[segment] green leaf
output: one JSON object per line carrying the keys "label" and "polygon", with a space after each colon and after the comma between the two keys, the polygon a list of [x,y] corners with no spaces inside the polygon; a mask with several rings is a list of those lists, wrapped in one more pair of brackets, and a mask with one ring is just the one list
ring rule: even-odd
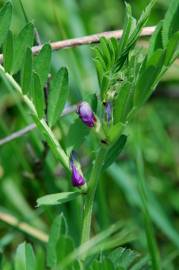
{"label": "green leaf", "polygon": [[15,270],[35,270],[36,268],[36,259],[31,245],[29,244],[23,243],[18,246],[15,258]]}
{"label": "green leaf", "polygon": [[58,72],[54,77],[51,82],[50,90],[49,94],[48,103],[48,118],[49,126],[53,126],[56,122],[59,117],[59,116],[63,110],[69,94],[68,76],[68,72],[66,68],[61,68]]}
{"label": "green leaf", "polygon": [[57,252],[57,246],[59,239],[61,235],[66,235],[68,230],[66,220],[63,214],[60,214],[60,215],[56,217],[52,225],[50,232],[48,244],[47,249],[47,264],[49,267],[53,267],[57,265],[58,261]]}
{"label": "green leaf", "polygon": [[11,71],[13,60],[14,55],[13,54],[13,35],[11,31],[9,31],[8,34],[7,38],[4,43],[3,46],[3,64],[6,71],[6,72],[11,73]]}
{"label": "green leaf", "polygon": [[129,50],[129,48],[131,48],[136,42],[139,36],[141,31],[142,31],[142,29],[146,23],[148,19],[152,9],[157,0],[151,0],[147,6],[142,13],[138,21],[134,31],[133,32],[130,37],[129,40],[128,44],[125,50]]}
{"label": "green leaf", "polygon": [[42,87],[44,87],[45,84],[47,80],[50,68],[50,64],[52,51],[50,44],[45,44],[42,48],[37,56],[35,56],[33,67],[33,70],[39,75]]}
{"label": "green leaf", "polygon": [[67,202],[73,200],[80,195],[81,195],[80,191],[75,191],[77,192],[65,192],[52,194],[46,195],[38,199],[37,202],[38,207],[44,205],[59,205]]}
{"label": "green leaf", "polygon": [[[70,237],[66,235],[61,235],[59,239],[56,247],[57,260],[59,267],[60,265],[60,264],[64,258],[68,256],[74,249],[74,243],[71,237]],[[63,267],[62,269],[64,269]]]}
{"label": "green leaf", "polygon": [[8,2],[3,5],[3,6],[0,10],[0,47],[4,41],[6,37],[7,36],[11,21],[12,13],[12,4],[9,2]]}
{"label": "green leaf", "polygon": [[105,58],[103,52],[100,47],[100,43],[99,45],[93,48],[92,48],[95,53],[95,59],[98,59],[100,62],[102,66],[104,71],[106,70],[107,66],[106,61],[105,63]]}
{"label": "green leaf", "polygon": [[123,123],[119,122],[118,123],[110,126],[109,127],[108,123],[104,123],[103,127],[105,135],[106,135],[107,141],[108,143],[112,143],[119,137],[123,130],[125,126]]}
{"label": "green leaf", "polygon": [[108,41],[105,37],[101,37],[103,38],[100,38],[100,46],[101,50],[103,53],[103,58],[105,61],[106,65],[110,65],[111,63],[111,56],[108,44],[109,40]]}
{"label": "green leaf", "polygon": [[179,19],[178,21],[179,13],[179,4],[178,0],[172,0],[170,3],[169,9],[168,9],[164,19],[162,35],[163,46],[166,47],[169,40],[175,32],[179,31]]}
{"label": "green leaf", "polygon": [[127,3],[125,1],[126,9],[126,16],[124,25],[123,32],[121,39],[119,43],[119,52],[121,53],[124,49],[127,43],[131,29],[132,23],[132,15],[131,6]]}
{"label": "green leaf", "polygon": [[144,103],[149,97],[152,93],[156,86],[159,81],[161,72],[164,64],[165,58],[165,51],[161,49],[156,50],[146,63],[146,61],[145,60],[143,66],[141,69],[141,71],[137,80],[135,93],[134,96],[134,106],[139,107],[144,104]]}
{"label": "green leaf", "polygon": [[130,269],[131,270],[140,270],[147,269],[150,264],[150,262],[148,256],[144,256],[146,257],[142,257],[134,263]]}
{"label": "green leaf", "polygon": [[101,89],[101,84],[103,77],[104,73],[104,69],[102,64],[100,60],[97,58],[94,59],[94,60],[96,68],[98,79],[99,85]]}
{"label": "green leaf", "polygon": [[108,76],[104,74],[102,81],[101,88],[101,96],[103,100],[104,98],[104,97],[110,85],[110,80]]}
{"label": "green leaf", "polygon": [[179,45],[179,31],[177,32],[172,36],[167,45],[166,49],[165,66],[168,66],[172,64],[172,63],[175,59],[177,57]]}
{"label": "green leaf", "polygon": [[[112,249],[118,245],[128,242],[127,238],[126,240],[126,235],[127,231],[129,234],[129,230],[128,226],[124,228],[124,223],[120,222],[117,222],[103,231],[98,234],[94,237],[77,248],[68,256],[62,261],[62,266],[68,266],[75,261],[76,261],[76,258],[81,258],[85,256],[91,256],[100,252],[104,250]],[[115,245],[113,245],[113,244],[115,240]]]}
{"label": "green leaf", "polygon": [[26,51],[28,47],[32,47],[34,40],[34,28],[33,24],[29,23],[22,29],[22,30],[19,34],[15,40],[14,45],[14,55],[12,73],[14,74],[18,72],[21,67],[25,57]]}
{"label": "green leaf", "polygon": [[105,257],[102,261],[98,261],[96,260],[92,263],[92,267],[91,265],[90,270],[102,270],[100,269],[107,270],[113,270],[115,269],[113,264],[110,259],[106,258]]}
{"label": "green leaf", "polygon": [[44,95],[44,91],[41,85],[40,79],[37,73],[33,73],[33,79],[32,96],[33,102],[37,112],[38,116],[40,119],[44,116],[45,102]]}
{"label": "green leaf", "polygon": [[157,26],[155,30],[155,31],[150,39],[150,41],[148,51],[148,58],[152,56],[151,55],[158,49],[162,49],[163,48],[162,39],[162,31],[163,21],[161,21]]}
{"label": "green leaf", "polygon": [[114,119],[114,123],[116,123],[120,122],[124,123],[126,122],[128,113],[132,110],[132,94],[131,92],[132,84],[128,82],[126,82],[122,84],[118,90],[118,93],[116,98],[114,102],[114,111],[113,115]]}
{"label": "green leaf", "polygon": [[26,94],[30,92],[32,85],[32,50],[29,48],[27,48],[26,52],[25,61],[24,59],[24,64],[21,71],[21,87],[23,91],[24,94]]}
{"label": "green leaf", "polygon": [[90,129],[82,123],[81,119],[76,119],[74,123],[71,124],[67,135],[65,139],[66,144],[66,148],[68,148],[68,152],[70,153],[72,149],[78,149],[80,146],[84,141],[86,137],[89,133]]}
{"label": "green leaf", "polygon": [[124,147],[127,139],[127,136],[125,135],[121,135],[118,140],[113,144],[115,145],[112,145],[108,151],[107,155],[105,156],[107,156],[103,166],[103,169],[107,169],[115,160],[119,154],[120,154]]}
{"label": "green leaf", "polygon": [[128,249],[120,247],[118,247],[118,248],[111,252],[109,256],[108,256],[115,266],[116,267],[123,267],[125,269],[129,269],[133,264],[136,260],[140,258],[139,254],[135,251]]}

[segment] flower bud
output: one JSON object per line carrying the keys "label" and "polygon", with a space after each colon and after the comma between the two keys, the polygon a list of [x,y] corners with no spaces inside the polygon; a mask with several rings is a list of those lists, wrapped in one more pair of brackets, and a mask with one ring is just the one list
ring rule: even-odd
{"label": "flower bud", "polygon": [[78,170],[75,166],[74,163],[71,167],[72,171],[72,182],[73,186],[77,187],[81,186],[85,184],[85,180],[82,175],[81,176]]}
{"label": "flower bud", "polygon": [[90,106],[87,102],[82,102],[78,105],[77,110],[77,112],[82,121],[89,127],[94,127],[96,120],[96,118]]}
{"label": "flower bud", "polygon": [[72,185],[75,187],[77,187],[85,191],[87,190],[87,187],[86,182],[81,170],[81,167],[78,161],[77,160],[76,154],[73,150],[70,157],[70,165],[72,173]]}
{"label": "flower bud", "polygon": [[109,125],[110,122],[112,117],[112,106],[111,102],[106,102],[105,105],[105,109],[107,121],[108,125]]}

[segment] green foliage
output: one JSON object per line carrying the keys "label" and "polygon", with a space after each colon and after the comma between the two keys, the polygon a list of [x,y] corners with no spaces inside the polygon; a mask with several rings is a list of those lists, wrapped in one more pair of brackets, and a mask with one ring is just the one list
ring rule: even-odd
{"label": "green foliage", "polygon": [[1,46],[5,39],[8,33],[11,22],[12,12],[12,6],[10,2],[8,2],[1,8],[0,13],[0,27],[1,25],[0,32],[0,46]]}
{"label": "green foliage", "polygon": [[62,112],[63,110],[69,94],[68,77],[68,72],[66,68],[61,68],[56,74],[52,80],[51,83],[49,98],[48,105],[48,118],[49,126],[53,126],[56,122],[59,116]]}
{"label": "green foliage", "polygon": [[121,84],[120,89],[117,94],[114,104],[114,111],[113,115],[114,119],[114,123],[122,122],[124,123],[131,109],[132,95],[132,86],[131,82],[123,82],[125,83]]}
{"label": "green foliage", "polygon": [[119,155],[123,149],[123,148],[125,145],[127,138],[127,136],[123,135],[121,135],[117,141],[109,148],[106,159],[103,166],[104,168],[105,169],[106,169],[113,163],[117,156],[119,156]]}
{"label": "green foliage", "polygon": [[30,23],[28,23],[21,31],[15,39],[14,42],[13,60],[12,71],[13,74],[17,73],[21,68],[26,52],[26,50],[28,47],[32,47],[34,40],[34,28],[32,24]]}
{"label": "green foliage", "polygon": [[27,48],[26,52],[25,61],[24,59],[24,64],[21,71],[21,86],[24,94],[28,94],[30,91],[32,87],[32,52],[31,48]]}
{"label": "green foliage", "polygon": [[32,96],[33,102],[37,111],[37,113],[40,120],[44,115],[45,104],[44,93],[41,83],[40,78],[38,74],[34,72],[33,75],[33,79]]}
{"label": "green foliage", "polygon": [[68,133],[65,140],[66,142],[66,148],[68,151],[70,153],[72,149],[78,149],[85,139],[89,133],[89,129],[82,123],[80,119],[76,119],[70,126]]}
{"label": "green foliage", "polygon": [[116,268],[119,267],[123,269],[126,269],[131,268],[131,264],[132,265],[138,261],[140,257],[140,255],[136,252],[132,250],[119,247],[119,248],[116,249],[109,254],[109,257],[113,264]]}
{"label": "green foliage", "polygon": [[156,27],[155,31],[150,39],[149,44],[148,54],[148,58],[151,57],[152,54],[158,49],[163,49],[162,37],[162,33],[163,21],[161,21],[161,23],[160,21]]}
{"label": "green foliage", "polygon": [[80,192],[76,191],[77,192],[65,192],[54,194],[46,195],[38,199],[37,202],[38,206],[47,205],[57,205],[62,204],[66,202],[70,201],[74,199],[80,195]]}
{"label": "green foliage", "polygon": [[179,11],[179,2],[174,0],[172,0],[169,7],[167,12],[165,18],[163,25],[162,38],[164,48],[165,47],[166,47],[170,39],[173,35],[174,34],[178,31],[179,27],[178,17]]}
{"label": "green foliage", "polygon": [[4,67],[7,72],[11,73],[12,66],[13,60],[13,35],[11,31],[9,31],[8,34],[7,38],[4,43],[3,48],[3,61]]}
{"label": "green foliage", "polygon": [[[58,216],[57,216],[52,225],[50,233],[49,238],[47,249],[47,263],[48,267],[53,267],[57,266],[59,261],[58,259],[59,257],[58,253],[58,248],[60,240],[63,234],[64,238],[67,234],[68,230],[66,220],[63,214],[62,214]],[[60,247],[60,250],[62,250],[62,247]]]}
{"label": "green foliage", "polygon": [[156,86],[158,82],[162,69],[164,65],[165,57],[165,51],[161,49],[158,49],[158,50],[154,52],[150,58],[145,62],[145,59],[142,65],[140,70],[140,74],[138,76],[136,84],[136,88],[134,98],[134,106],[139,107],[148,99]]}
{"label": "green foliage", "polygon": [[113,270],[115,269],[113,264],[112,263],[109,259],[104,259],[100,261],[94,261],[91,267],[90,266],[90,270],[98,270],[102,269],[107,270]]}
{"label": "green foliage", "polygon": [[[177,137],[177,128],[168,126],[168,122],[175,119],[170,114],[169,99],[163,108],[164,112],[161,126],[149,109],[154,105],[148,104],[135,121],[135,115],[152,94],[162,77],[171,66],[179,54],[178,46],[179,36],[179,1],[172,1],[164,19],[157,26],[155,32],[151,37],[148,50],[138,48],[137,42],[140,34],[149,17],[152,8],[156,1],[151,1],[137,21],[133,16],[131,6],[126,3],[126,15],[122,37],[119,42],[115,38],[107,39],[102,37],[99,44],[94,48],[96,68],[100,87],[100,95],[91,102],[97,120],[93,132],[78,119],[77,115],[64,118],[58,123],[58,119],[66,104],[81,101],[82,97],[90,100],[87,90],[94,89],[90,85],[91,70],[86,54],[81,58],[81,50],[74,50],[73,57],[61,54],[59,63],[67,62],[72,74],[71,95],[69,96],[68,72],[66,68],[57,69],[58,60],[54,58],[51,66],[52,47],[46,43],[36,56],[32,49],[36,29],[28,20],[23,4],[20,0],[26,24],[17,36],[13,33],[16,26],[11,27],[12,6],[8,1],[0,11],[0,45],[3,52],[3,66],[0,65],[0,74],[2,78],[0,96],[0,112],[1,116],[0,129],[3,137],[10,128],[18,127],[33,120],[45,140],[45,144],[40,141],[38,133],[34,132],[21,142],[11,144],[1,153],[0,164],[1,189],[0,194],[3,204],[1,211],[12,214],[24,222],[13,222],[16,218],[7,219],[14,228],[0,239],[0,248],[6,256],[0,256],[0,266],[4,270],[18,269],[23,270],[43,270],[46,266],[51,269],[87,269],[138,270],[147,269],[152,265],[153,269],[174,269],[176,252],[174,248],[179,246],[179,238],[176,224],[172,224],[171,219],[173,213],[178,213],[176,182],[178,172],[174,153],[175,147],[163,130],[169,130],[170,134]],[[83,162],[85,176],[91,182],[85,195],[79,191],[69,192],[70,180],[69,154],[74,148],[80,152],[80,158]],[[34,250],[30,244],[23,243],[18,246],[16,256],[9,260],[11,248],[5,246],[14,247],[17,243],[16,238],[25,233],[33,237],[28,239],[33,242]],[[82,221],[86,218],[86,227],[90,228],[91,216],[93,216],[92,232],[95,236],[80,244]],[[72,22],[78,21],[70,11],[76,4],[69,1],[62,1],[69,12],[68,17],[72,18]],[[142,164],[135,155],[135,148],[142,144],[144,155]],[[126,144],[127,137],[129,142],[124,156],[120,161],[120,166],[114,163]],[[32,117],[26,112],[25,107],[15,95],[16,89],[31,111]],[[46,207],[42,216],[43,207],[34,211],[34,205],[37,197],[41,197],[37,201],[38,206],[52,205],[57,207]],[[54,29],[63,29],[65,35],[64,19],[68,16],[57,17],[55,13],[54,18],[59,18],[61,26]],[[141,125],[140,133],[144,138],[135,135],[137,120]],[[160,262],[157,245],[161,246],[162,239],[161,257],[168,257]],[[16,103],[23,116],[21,120],[14,108]],[[39,230],[44,230],[49,236],[48,244],[39,242],[35,238],[47,242],[47,236]],[[146,167],[147,185],[145,185],[143,171],[144,163]],[[83,85],[83,93],[76,94],[76,89]],[[118,219],[125,220],[109,226],[110,222]],[[75,59],[79,63],[80,73],[74,66]],[[58,216],[53,220],[59,209],[66,213]],[[11,91],[12,96],[5,93],[4,86]],[[152,221],[159,228],[160,234],[152,226]],[[98,190],[94,208],[93,203],[96,189]],[[101,148],[101,157],[98,161],[98,148]],[[101,188],[97,189],[98,178],[101,182]],[[90,77],[83,77],[87,69]],[[7,226],[1,225],[3,234]],[[149,243],[146,248],[144,234]],[[58,10],[58,6],[53,6],[54,13]],[[157,114],[163,113],[159,106]],[[131,249],[124,247],[129,242]],[[41,246],[47,246],[47,253]],[[159,237],[156,245],[155,234]],[[59,160],[65,170],[58,165]],[[102,227],[107,228],[98,234]],[[134,249],[143,250],[141,254]],[[134,162],[137,158],[137,170]],[[144,218],[144,225],[141,217],[142,213]],[[49,15],[48,22],[53,19]],[[130,218],[130,226],[126,220]],[[85,28],[78,25],[77,29]],[[173,250],[168,256],[168,250]],[[53,159],[52,152],[57,160]],[[146,120],[146,126],[142,125]],[[49,234],[49,226],[52,222]],[[81,217],[84,210],[83,220]],[[4,217],[2,212],[0,218]],[[46,142],[51,150],[46,146]],[[105,224],[101,224],[105,219]],[[108,103],[111,107],[107,108]]]}
{"label": "green foliage", "polygon": [[20,270],[18,269],[25,270],[35,270],[36,268],[36,259],[31,245],[29,244],[23,243],[18,246],[15,258],[15,270]]}
{"label": "green foliage", "polygon": [[152,8],[156,1],[150,1],[150,3],[147,7],[143,12],[140,18],[137,23],[132,16],[131,8],[129,4],[126,4],[126,14],[127,14],[124,26],[123,34],[119,44],[119,46],[114,39],[109,39],[101,38],[100,44],[98,48],[95,48],[95,57],[96,69],[97,69],[100,88],[102,100],[106,100],[110,99],[114,91],[114,87],[118,87],[119,82],[122,78],[119,72],[121,70],[128,59],[130,50],[133,48],[136,42],[139,37],[142,28],[148,19],[150,13]]}
{"label": "green foliage", "polygon": [[45,44],[40,51],[36,57],[35,57],[33,65],[33,70],[39,75],[40,81],[42,86],[44,86],[47,80],[49,72],[50,67],[51,55],[51,46],[49,44]]}

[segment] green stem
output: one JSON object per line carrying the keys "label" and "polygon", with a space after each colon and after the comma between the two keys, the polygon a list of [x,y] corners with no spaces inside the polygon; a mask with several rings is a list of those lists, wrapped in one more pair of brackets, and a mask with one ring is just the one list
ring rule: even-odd
{"label": "green stem", "polygon": [[137,165],[139,177],[138,178],[138,186],[139,192],[141,199],[143,210],[146,235],[148,246],[149,251],[151,259],[152,267],[153,270],[159,270],[161,269],[160,264],[160,254],[157,245],[151,219],[148,207],[146,188],[145,182],[144,179],[144,167],[142,155],[141,151],[138,146],[137,153]]}
{"label": "green stem", "polygon": [[8,80],[8,81],[12,86],[22,97],[26,104],[27,104],[33,115],[33,118],[36,124],[40,131],[45,137],[49,146],[51,149],[56,158],[59,160],[67,171],[70,171],[69,165],[69,161],[68,157],[61,146],[58,142],[54,135],[52,131],[47,124],[44,119],[39,119],[35,108],[32,102],[27,95],[23,95],[23,92],[19,84],[14,80],[13,76],[8,73],[4,70],[3,66],[0,65],[0,74],[2,78]]}
{"label": "green stem", "polygon": [[83,222],[82,230],[81,243],[82,244],[89,240],[90,236],[91,224],[92,214],[94,198],[95,196],[96,190],[100,176],[100,175],[104,161],[106,154],[107,148],[101,147],[98,152],[96,158],[95,163],[92,170],[90,177],[88,191],[88,193],[86,194],[84,207]]}

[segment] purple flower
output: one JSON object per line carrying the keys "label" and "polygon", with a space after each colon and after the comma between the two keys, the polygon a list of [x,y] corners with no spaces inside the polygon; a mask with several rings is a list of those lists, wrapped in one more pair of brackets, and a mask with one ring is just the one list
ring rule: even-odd
{"label": "purple flower", "polygon": [[82,175],[81,176],[78,170],[75,166],[74,163],[71,167],[72,171],[72,185],[76,187],[79,187],[85,184],[85,180]]}
{"label": "purple flower", "polygon": [[77,162],[77,157],[75,152],[73,150],[70,157],[70,165],[72,172],[72,185],[76,187],[80,187],[86,184],[85,180],[81,171],[80,165],[78,161]]}
{"label": "purple flower", "polygon": [[107,123],[109,124],[111,120],[112,109],[111,102],[106,102],[105,105],[105,110],[107,118]]}
{"label": "purple flower", "polygon": [[87,102],[83,102],[79,104],[77,108],[77,112],[82,121],[89,127],[94,127],[96,120],[95,116],[90,106]]}

